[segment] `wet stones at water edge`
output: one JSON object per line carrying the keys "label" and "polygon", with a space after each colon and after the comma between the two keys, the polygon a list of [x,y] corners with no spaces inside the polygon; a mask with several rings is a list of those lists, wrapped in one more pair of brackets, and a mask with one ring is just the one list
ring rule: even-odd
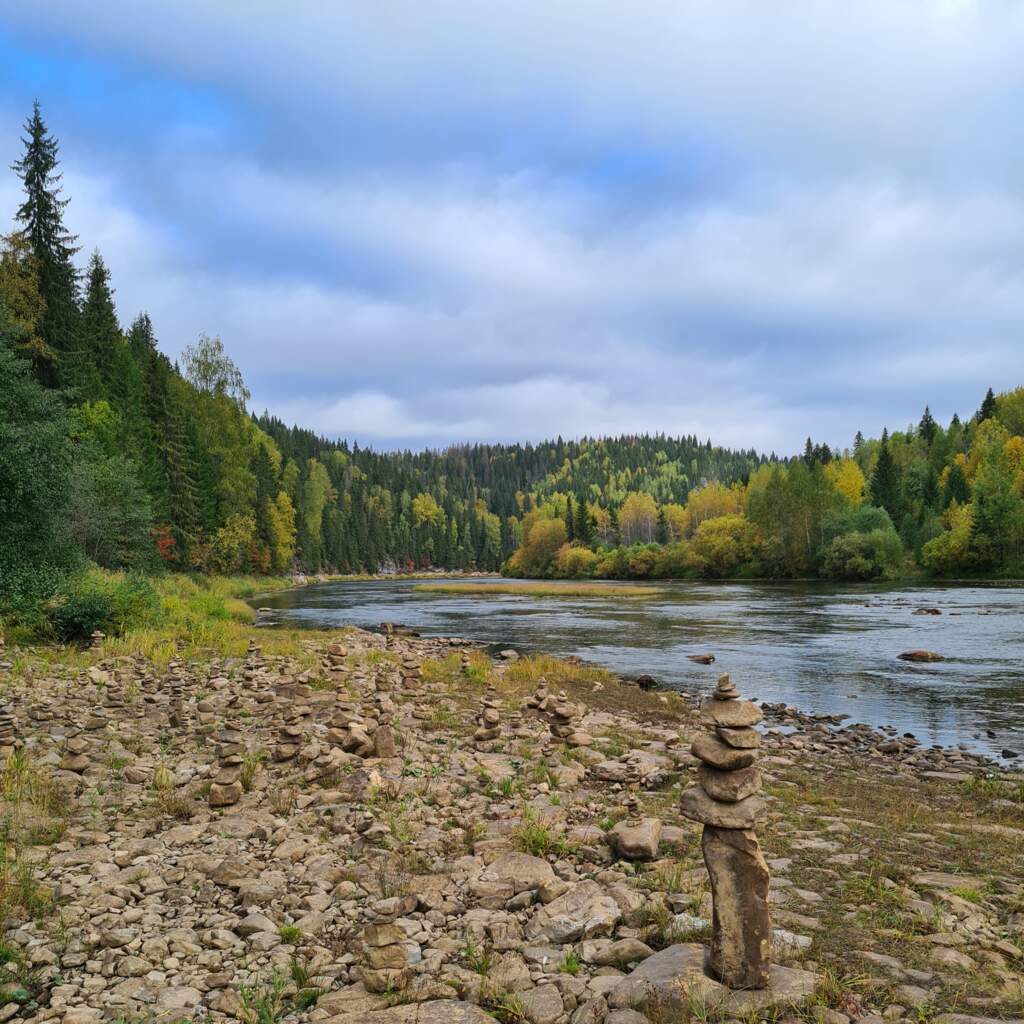
{"label": "wet stones at water edge", "polygon": [[700,761],[697,784],[682,795],[681,814],[703,824],[702,851],[711,881],[713,905],[712,939],[706,967],[713,978],[732,989],[762,989],[769,986],[771,931],[768,903],[769,873],[754,830],[764,816],[760,772],[754,761],[761,738],[754,728],[764,716],[755,704],[743,700],[728,674],[721,675],[712,697],[701,706],[701,720],[708,732],[694,741],[691,751]]}

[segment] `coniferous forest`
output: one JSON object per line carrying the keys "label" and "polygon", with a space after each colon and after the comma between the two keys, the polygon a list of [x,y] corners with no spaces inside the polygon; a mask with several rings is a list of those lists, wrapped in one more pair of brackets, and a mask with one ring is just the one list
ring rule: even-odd
{"label": "coniferous forest", "polygon": [[17,608],[46,600],[83,565],[150,573],[171,569],[208,573],[373,572],[435,567],[508,571],[519,575],[616,578],[757,576],[874,579],[924,573],[946,576],[1020,574],[1024,545],[1024,388],[987,393],[976,412],[942,425],[925,409],[918,422],[873,440],[858,436],[842,451],[808,441],[804,453],[788,457],[727,450],[695,437],[635,436],[511,445],[467,444],[436,452],[379,452],[320,437],[308,429],[250,413],[244,377],[218,338],[198,337],[174,364],[160,349],[158,328],[143,311],[124,321],[103,256],[67,230],[58,146],[37,105],[24,125],[23,154],[13,168],[24,194],[0,253],[0,607]]}

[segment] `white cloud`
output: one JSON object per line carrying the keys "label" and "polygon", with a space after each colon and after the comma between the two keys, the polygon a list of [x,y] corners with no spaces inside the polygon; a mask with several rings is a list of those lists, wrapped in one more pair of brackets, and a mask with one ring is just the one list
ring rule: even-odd
{"label": "white cloud", "polygon": [[[1023,148],[1014,141],[1024,11],[1007,3],[868,3],[844,10],[822,0],[790,8],[730,0],[711,5],[522,2],[516,5],[296,4],[286,20],[267,2],[237,8],[192,0],[127,18],[134,5],[110,0],[89,7],[58,0],[10,14],[23,40],[70,39],[93,60],[183,82],[231,110],[246,130],[227,133],[171,122],[155,155],[131,137],[64,154],[71,226],[111,264],[122,318],[148,308],[164,346],[174,355],[202,330],[221,335],[252,386],[255,405],[322,431],[385,445],[661,430],[709,435],[717,442],[791,452],[809,432],[835,444],[916,418],[927,401],[937,414],[969,413],[987,388],[1020,384],[1018,328],[1024,314]],[[17,155],[11,99],[0,111],[5,163]],[[89,147],[87,118],[75,126],[76,145]],[[56,107],[70,117],[79,100],[57,96]],[[10,180],[0,184],[5,209],[16,201]]]}

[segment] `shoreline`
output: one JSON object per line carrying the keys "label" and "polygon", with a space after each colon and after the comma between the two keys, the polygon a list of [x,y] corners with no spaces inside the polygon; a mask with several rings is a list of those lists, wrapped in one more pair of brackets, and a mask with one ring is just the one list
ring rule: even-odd
{"label": "shoreline", "polygon": [[[389,636],[364,628],[279,631],[240,626],[226,646],[178,649],[170,663],[155,663],[145,648],[116,643],[97,650],[28,652],[7,680],[24,759],[7,764],[32,783],[4,790],[26,805],[11,821],[27,825],[8,842],[32,873],[0,928],[40,1010],[34,1020],[88,1024],[155,1013],[228,1024],[243,1018],[245,993],[265,992],[297,962],[318,982],[286,997],[295,1024],[396,1024],[411,1002],[466,1021],[491,1019],[466,1008],[481,1007],[508,1021],[596,1022],[629,1005],[637,1022],[666,1024],[646,1002],[629,1002],[630,978],[645,958],[709,938],[711,905],[698,825],[680,816],[680,798],[698,779],[692,740],[704,730],[693,703],[674,692],[652,692],[581,660],[488,652],[458,637]],[[1024,990],[1024,777],[910,748],[865,753],[866,737],[831,743],[817,722],[787,735],[771,720],[762,733],[763,796],[768,817],[758,834],[770,869],[773,961],[815,973],[821,980],[808,1010],[761,1019],[826,1024],[966,1024],[950,1014],[1018,1019]],[[574,740],[567,744],[535,702],[540,686],[573,706]],[[388,954],[367,953],[366,935],[394,935]],[[647,831],[639,848],[620,838],[640,821]],[[497,710],[498,728],[481,730],[482,708]],[[32,804],[60,788],[61,803]],[[701,1021],[731,1019],[710,1006]],[[381,745],[366,736],[384,728]]]}

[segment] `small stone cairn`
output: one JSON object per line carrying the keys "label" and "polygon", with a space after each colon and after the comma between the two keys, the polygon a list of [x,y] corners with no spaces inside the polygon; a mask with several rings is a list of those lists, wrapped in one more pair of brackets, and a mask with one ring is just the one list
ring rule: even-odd
{"label": "small stone cairn", "polygon": [[12,663],[4,658],[6,644],[4,638],[0,635],[0,678],[2,678],[9,672],[12,667]]}
{"label": "small stone cairn", "polygon": [[547,710],[550,697],[548,686],[545,678],[541,677],[538,681],[535,693],[525,699],[524,704],[525,708],[538,710],[543,712]]}
{"label": "small stone cairn", "polygon": [[483,744],[493,742],[501,737],[501,707],[496,689],[491,685],[487,691],[481,705],[481,712],[475,717],[478,727],[473,736],[474,743]]}
{"label": "small stone cairn", "polygon": [[363,933],[364,956],[367,965],[361,972],[363,985],[370,992],[380,992],[400,990],[406,987],[409,981],[409,957],[407,936],[400,926],[394,923],[368,924]]}
{"label": "small stone cairn", "polygon": [[90,649],[97,650],[101,648],[103,643],[106,638],[105,634],[101,631],[97,630],[90,635]]}
{"label": "small stone cairn", "polygon": [[418,690],[422,681],[422,668],[421,663],[418,658],[410,655],[402,659],[401,671],[402,689],[412,691]]}
{"label": "small stone cairn", "polygon": [[244,749],[242,734],[238,731],[229,727],[224,727],[219,737],[217,754],[218,758],[218,769],[210,788],[209,803],[211,807],[225,807],[234,805],[241,799],[243,788],[240,779],[242,769]]}
{"label": "small stone cairn", "polygon": [[341,673],[347,670],[346,659],[349,650],[342,643],[335,642],[329,645],[327,651],[327,662],[329,671],[336,673]]}
{"label": "small stone cairn", "polygon": [[12,713],[12,706],[7,702],[2,702],[0,706],[0,759],[5,759],[22,745],[17,735],[15,719]]}
{"label": "small stone cairn", "polygon": [[769,873],[754,830],[765,814],[760,772],[755,763],[761,737],[753,727],[763,719],[763,712],[753,703],[739,699],[740,694],[726,673],[721,676],[712,697],[703,703],[700,718],[708,733],[696,737],[690,750],[699,759],[698,784],[682,794],[681,814],[703,824],[702,851],[711,881],[713,905],[712,939],[705,966],[711,976],[731,989],[763,989],[769,985],[771,929],[768,901]]}
{"label": "small stone cairn", "polygon": [[91,760],[89,756],[90,744],[86,737],[82,735],[81,730],[74,730],[66,737],[63,756],[58,768],[62,771],[70,772],[80,775],[87,771],[91,764]]}
{"label": "small stone cairn", "polygon": [[546,702],[550,735],[573,747],[590,746],[594,739],[582,729],[582,721],[585,711],[582,705],[570,701],[563,690],[553,701],[549,698]]}
{"label": "small stone cairn", "polygon": [[464,649],[461,653],[460,657],[461,667],[461,673],[464,677],[468,677],[471,673],[472,665],[469,651]]}
{"label": "small stone cairn", "polygon": [[374,736],[376,722],[371,718],[365,717],[350,707],[339,707],[335,712],[329,724],[328,737],[333,743],[344,751],[364,758],[374,756],[376,752]]}

